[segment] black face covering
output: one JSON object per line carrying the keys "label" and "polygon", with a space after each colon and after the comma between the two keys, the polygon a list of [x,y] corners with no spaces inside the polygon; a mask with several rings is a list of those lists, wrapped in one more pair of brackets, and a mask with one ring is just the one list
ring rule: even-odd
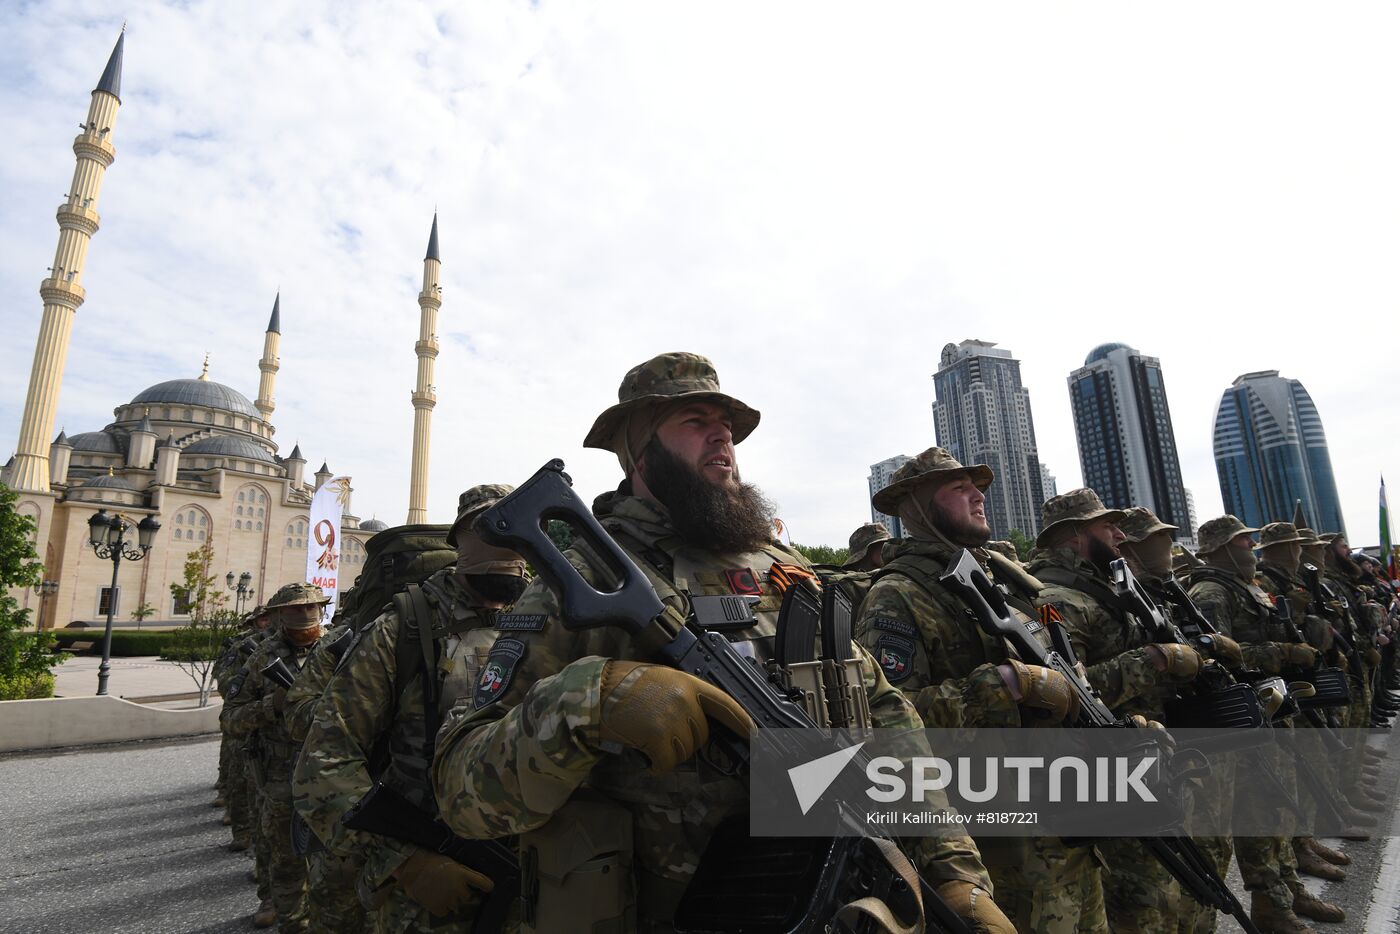
{"label": "black face covering", "polygon": [[527,579],[521,576],[506,574],[467,574],[462,577],[475,593],[486,601],[509,606],[518,600],[528,584]]}
{"label": "black face covering", "polygon": [[1109,565],[1119,557],[1113,548],[1097,538],[1090,537],[1088,547],[1088,560],[1096,567],[1106,575],[1109,573]]}
{"label": "black face covering", "polygon": [[709,482],[695,468],[679,459],[653,437],[645,448],[643,474],[647,487],[669,513],[676,532],[689,544],[717,553],[744,553],[756,550],[772,538],[774,507],[754,485],[743,483],[722,487]]}

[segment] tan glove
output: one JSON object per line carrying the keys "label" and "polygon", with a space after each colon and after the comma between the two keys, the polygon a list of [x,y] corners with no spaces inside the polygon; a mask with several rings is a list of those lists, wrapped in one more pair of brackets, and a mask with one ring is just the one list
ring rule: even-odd
{"label": "tan glove", "polygon": [[1316,665],[1320,654],[1315,648],[1303,643],[1283,643],[1284,662],[1306,668],[1310,668]]}
{"label": "tan glove", "polygon": [[1147,646],[1149,656],[1158,670],[1173,676],[1189,679],[1195,677],[1201,666],[1201,657],[1192,647],[1178,643],[1161,643]]}
{"label": "tan glove", "polygon": [[711,717],[741,737],[749,737],[756,727],[739,704],[719,689],[687,673],[664,666],[615,659],[607,662],[601,676],[601,721],[599,726],[601,739],[639,750],[649,758],[652,773],[663,774],[691,758],[709,739]]}
{"label": "tan glove", "polygon": [[1222,634],[1216,633],[1211,635],[1213,657],[1227,668],[1235,669],[1243,667],[1244,661],[1241,647],[1238,642]]}
{"label": "tan glove", "polygon": [[1379,666],[1382,660],[1381,652],[1374,648],[1367,648],[1364,654],[1366,659],[1367,663],[1373,667]]}
{"label": "tan glove", "polygon": [[964,880],[948,880],[937,885],[934,891],[952,911],[966,922],[975,934],[1017,934],[1015,927],[995,903],[987,890]]}
{"label": "tan glove", "polygon": [[426,908],[434,916],[449,916],[471,907],[475,899],[475,893],[489,893],[495,886],[490,878],[445,856],[425,850],[417,850],[393,873],[407,896]]}
{"label": "tan glove", "polygon": [[1014,700],[1020,705],[1049,711],[1054,722],[1063,723],[1078,712],[1078,699],[1067,678],[1058,672],[1041,666],[1027,665],[1015,660],[1009,660],[998,668]]}

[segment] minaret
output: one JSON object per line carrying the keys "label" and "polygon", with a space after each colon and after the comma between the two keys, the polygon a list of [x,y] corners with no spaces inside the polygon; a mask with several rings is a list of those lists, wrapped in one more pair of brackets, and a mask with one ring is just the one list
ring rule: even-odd
{"label": "minaret", "polygon": [[254,404],[262,416],[264,421],[269,421],[275,406],[273,389],[275,377],[280,365],[278,354],[280,343],[280,290],[274,300],[274,305],[265,335],[263,355],[259,362],[260,378],[258,396]]}
{"label": "minaret", "polygon": [[416,386],[412,394],[414,425],[407,524],[427,523],[428,474],[431,414],[436,402],[433,380],[435,359],[439,351],[436,332],[438,311],[441,305],[440,269],[437,218],[435,213],[424,263],[423,286],[418,298],[420,309],[420,334],[415,346],[418,361]]}
{"label": "minaret", "polygon": [[105,170],[116,158],[110,139],[118,112],[124,41],[124,27],[91,99],[87,118],[73,144],[78,164],[65,202],[56,209],[60,235],[50,277],[42,281],[40,291],[44,306],[14,463],[9,477],[15,489],[44,492],[50,491],[49,443],[55,418],[74,315],[86,297],[80,280],[91,236],[98,230],[100,220],[96,207]]}

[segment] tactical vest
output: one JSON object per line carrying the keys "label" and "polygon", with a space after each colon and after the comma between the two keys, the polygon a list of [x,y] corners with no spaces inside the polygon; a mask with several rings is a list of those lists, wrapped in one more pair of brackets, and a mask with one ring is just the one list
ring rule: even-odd
{"label": "tactical vest", "polygon": [[1192,568],[1189,575],[1190,586],[1209,581],[1220,584],[1236,595],[1237,601],[1246,612],[1245,618],[1229,621],[1230,635],[1235,641],[1244,644],[1260,644],[1270,642],[1291,642],[1269,596],[1255,584],[1242,582],[1236,574],[1206,565]]}
{"label": "tactical vest", "polygon": [[[273,722],[259,728],[256,744],[260,761],[268,781],[289,781],[300,747],[290,734],[284,718],[279,714]],[[268,652],[257,659],[254,663],[263,668],[275,658],[282,660],[293,673],[299,672],[314,645],[303,647],[294,646],[279,636],[272,638],[268,646]],[[277,687],[264,679],[265,690],[272,691]]]}

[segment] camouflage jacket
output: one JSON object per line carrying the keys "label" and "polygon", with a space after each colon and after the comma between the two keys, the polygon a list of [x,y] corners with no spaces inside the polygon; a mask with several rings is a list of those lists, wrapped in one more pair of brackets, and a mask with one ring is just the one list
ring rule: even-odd
{"label": "camouflage jacket", "polygon": [[[1020,709],[1003,685],[996,666],[1015,656],[1001,640],[991,638],[969,617],[963,602],[936,581],[958,549],[940,542],[906,539],[884,545],[885,563],[861,606],[855,629],[857,641],[877,659],[888,682],[905,691],[925,724],[932,728],[981,727],[1017,727],[1022,725]],[[1030,615],[1035,593],[1012,593],[1008,602],[1020,620],[1048,646],[1050,639],[1039,619]],[[986,567],[985,552],[973,551]],[[1025,575],[1032,588],[1039,583]]]}
{"label": "camouflage jacket", "polygon": [[1293,624],[1308,644],[1320,651],[1325,651],[1330,647],[1332,640],[1329,620],[1312,612],[1312,595],[1301,576],[1280,566],[1267,563],[1260,563],[1255,583],[1270,596],[1287,600]]}
{"label": "camouflage jacket", "polygon": [[[538,579],[521,598],[491,649],[473,693],[458,702],[440,734],[433,772],[441,815],[457,833],[470,837],[500,837],[539,829],[583,787],[626,808],[632,817],[636,882],[643,929],[670,927],[664,892],[678,894],[693,875],[709,837],[722,819],[747,810],[747,780],[717,775],[701,775],[694,759],[666,775],[652,775],[643,756],[630,749],[613,755],[599,750],[600,675],[609,658],[646,660],[649,654],[620,629],[609,627],[572,631],[561,623],[558,598]],[[756,625],[725,634],[739,651],[763,661],[771,655],[780,596],[769,575],[774,563],[809,566],[800,555],[776,542],[744,555],[717,555],[686,547],[673,531],[664,509],[640,498],[609,492],[594,502],[595,515],[637,563],[667,605],[686,614],[694,596],[757,592]],[[966,835],[921,839],[915,855],[927,877],[935,881],[958,878],[989,886],[977,848]],[[863,680],[876,727],[919,728],[918,716],[899,691],[888,683],[868,654],[861,652]],[[586,581],[598,578],[585,548],[577,542],[566,554]]]}
{"label": "camouflage jacket", "polygon": [[220,695],[226,700],[241,682],[238,677],[248,658],[267,635],[267,630],[253,630],[235,637],[233,643],[224,650],[216,664],[213,673]]}
{"label": "camouflage jacket", "polygon": [[353,634],[345,625],[328,627],[313,648],[287,694],[284,715],[290,735],[299,743],[305,740],[324,689],[329,684]]}
{"label": "camouflage jacket", "polygon": [[1277,675],[1283,668],[1283,643],[1290,642],[1275,614],[1270,596],[1254,582],[1247,582],[1236,574],[1208,565],[1192,568],[1188,576],[1190,597],[1221,633],[1239,642],[1246,666]]}
{"label": "camouflage jacket", "polygon": [[231,692],[227,700],[229,732],[235,736],[256,737],[252,746],[268,780],[282,781],[290,776],[298,745],[290,734],[283,712],[277,709],[278,685],[263,676],[262,669],[275,658],[281,658],[294,673],[299,669],[312,648],[294,646],[283,637],[282,630],[269,631],[245,663],[241,672],[242,680],[237,691]]}
{"label": "camouflage jacket", "polygon": [[1079,661],[1085,666],[1088,680],[1105,704],[1120,715],[1137,713],[1160,720],[1164,703],[1183,680],[1157,671],[1146,647],[1157,641],[1136,617],[1123,610],[1112,599],[1112,584],[1102,571],[1063,547],[1038,550],[1028,570],[1046,585],[1036,602],[1039,607],[1051,607],[1062,620]]}
{"label": "camouflage jacket", "polygon": [[[432,751],[424,749],[423,657],[416,627],[405,629],[393,605],[357,634],[314,709],[293,779],[294,805],[318,836],[339,852],[362,850],[367,858],[361,881],[366,894],[378,892],[415,848],[404,842],[347,830],[339,824],[340,817],[381,778],[425,812],[437,815],[428,773]],[[436,639],[437,667],[433,673],[440,711],[445,711],[475,683],[482,660],[497,633],[491,627],[498,614],[477,608],[454,582],[451,568],[434,575],[428,583],[446,598],[433,604],[437,619],[427,621]],[[419,666],[411,677],[400,678],[399,665],[405,647]]]}
{"label": "camouflage jacket", "polygon": [[1379,606],[1372,603],[1365,592],[1359,588],[1357,579],[1333,562],[1330,558],[1322,572],[1324,582],[1345,604],[1339,608],[1342,622],[1340,627],[1344,635],[1362,652],[1375,645],[1375,635],[1379,632],[1382,613]]}

